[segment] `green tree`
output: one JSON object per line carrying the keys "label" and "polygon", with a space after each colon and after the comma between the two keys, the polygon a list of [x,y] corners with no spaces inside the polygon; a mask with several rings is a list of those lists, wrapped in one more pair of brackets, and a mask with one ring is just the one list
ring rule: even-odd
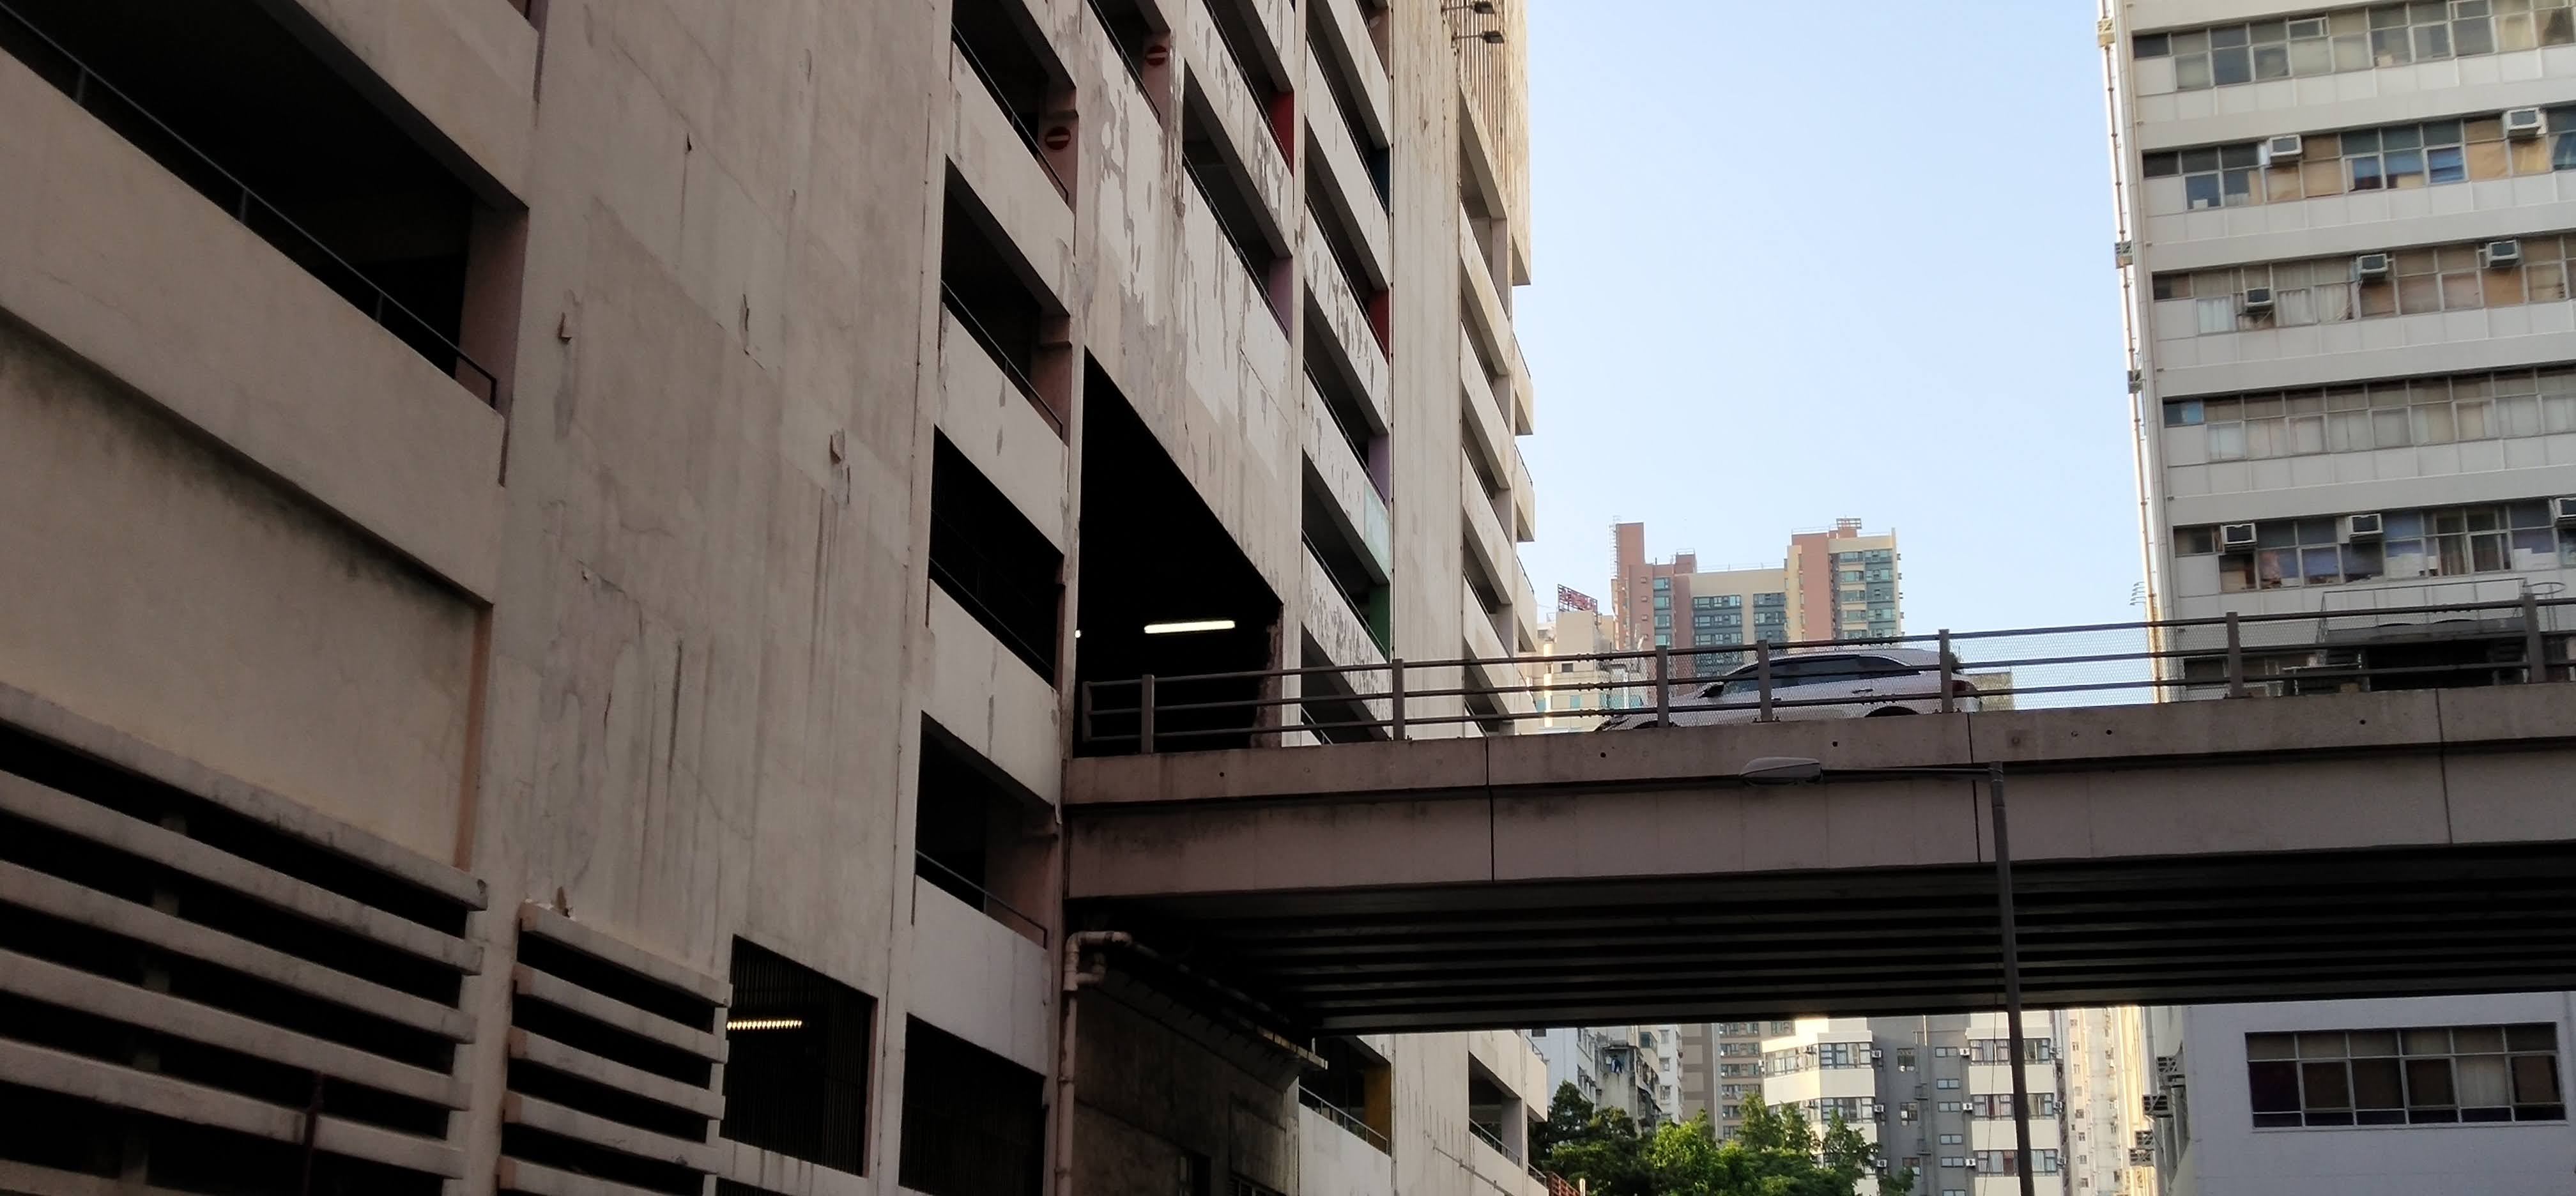
{"label": "green tree", "polygon": [[1571,1083],[1564,1083],[1553,1096],[1548,1119],[1532,1143],[1531,1154],[1541,1168],[1571,1181],[1584,1181],[1593,1196],[1659,1196],[1647,1158],[1647,1141],[1626,1112],[1598,1109],[1583,1098]]}
{"label": "green tree", "polygon": [[[1773,1109],[1756,1099],[1745,1105],[1743,1125],[1732,1139],[1719,1143],[1703,1115],[1689,1122],[1660,1126],[1647,1148],[1654,1196],[1854,1196],[1860,1182],[1873,1174],[1874,1149],[1860,1133],[1836,1115],[1818,1135],[1794,1108]],[[1911,1172],[1901,1172],[1888,1180],[1912,1185]],[[1890,1187],[1890,1196],[1906,1189]]]}

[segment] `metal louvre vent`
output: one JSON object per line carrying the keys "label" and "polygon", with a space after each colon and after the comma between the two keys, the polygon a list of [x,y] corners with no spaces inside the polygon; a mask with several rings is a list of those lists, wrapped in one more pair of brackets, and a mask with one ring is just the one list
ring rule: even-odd
{"label": "metal louvre vent", "polygon": [[458,1044],[474,1039],[473,1019],[459,1007],[462,980],[483,965],[477,925],[483,887],[462,873],[9,691],[0,690],[0,728],[0,1125],[0,1188],[84,1192],[127,1176],[152,1191],[436,1194],[463,1170],[452,1136],[467,1090],[454,1074]]}
{"label": "metal louvre vent", "polygon": [[722,1013],[731,1000],[728,983],[633,947],[545,907],[527,903],[518,914],[518,955],[511,972],[512,1010],[498,1188],[541,1196],[591,1196],[602,1193],[661,1193],[697,1196],[721,1164],[712,1133],[724,1113],[719,1071],[726,1055]]}

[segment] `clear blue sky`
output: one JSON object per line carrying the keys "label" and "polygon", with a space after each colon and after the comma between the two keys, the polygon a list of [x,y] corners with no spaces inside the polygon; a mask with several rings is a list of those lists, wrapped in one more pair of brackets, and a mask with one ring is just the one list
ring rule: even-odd
{"label": "clear blue sky", "polygon": [[1523,442],[1539,493],[1539,541],[1522,549],[1544,604],[1558,583],[1605,596],[1613,521],[1644,520],[1652,556],[1695,550],[1704,566],[1778,559],[1791,531],[1850,515],[1901,534],[1907,630],[1994,628],[2141,618],[2127,603],[2142,569],[2119,311],[2101,69],[2092,4],[2054,0],[1818,5],[1699,0],[1515,0],[1528,4],[1534,205],[1534,283],[1517,294],[1515,320],[1538,389],[1537,434]]}

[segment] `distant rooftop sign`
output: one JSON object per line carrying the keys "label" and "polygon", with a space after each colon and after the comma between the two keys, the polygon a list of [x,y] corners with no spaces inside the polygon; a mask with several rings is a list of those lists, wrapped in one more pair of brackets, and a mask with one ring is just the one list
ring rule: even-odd
{"label": "distant rooftop sign", "polygon": [[1597,599],[1560,584],[1557,588],[1557,611],[1580,611],[1598,614],[1599,610]]}

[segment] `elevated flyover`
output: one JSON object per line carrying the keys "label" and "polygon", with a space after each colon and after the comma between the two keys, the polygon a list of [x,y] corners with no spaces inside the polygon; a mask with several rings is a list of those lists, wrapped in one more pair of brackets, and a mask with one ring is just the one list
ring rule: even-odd
{"label": "elevated flyover", "polygon": [[[2033,1005],[2279,999],[2576,988],[2576,685],[2550,684],[1538,735],[1250,748],[1073,760],[1065,784],[1071,912],[1077,925],[1123,929],[1270,1005],[1284,1022],[1309,1031],[1375,1031],[1993,1009],[2002,1003],[1991,838],[1982,779],[1870,777],[1864,770],[2003,765],[2008,779],[2025,985]],[[1755,757],[1812,757],[1840,776],[1797,787],[1749,787],[1737,775]]]}

